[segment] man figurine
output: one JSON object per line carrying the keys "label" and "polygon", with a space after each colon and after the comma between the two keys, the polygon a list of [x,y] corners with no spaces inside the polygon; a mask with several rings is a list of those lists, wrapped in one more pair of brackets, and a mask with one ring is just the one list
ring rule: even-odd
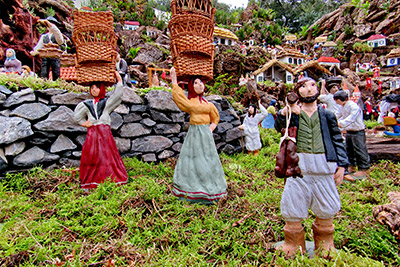
{"label": "man figurine", "polygon": [[[350,163],[348,170],[351,173],[355,172],[352,177],[365,178],[365,177],[370,166],[370,160],[366,144],[365,125],[363,119],[363,113],[361,108],[354,102],[349,99],[348,94],[344,91],[339,91],[334,94],[334,99],[338,105],[342,106],[337,116],[339,128],[346,131],[346,147],[347,153]],[[356,173],[356,166],[358,166],[358,170]]]}
{"label": "man figurine", "polygon": [[321,94],[319,97],[320,102],[326,104],[326,108],[332,112],[336,115],[339,111],[340,107],[335,101],[332,96],[340,89],[338,84],[332,83],[326,85],[326,83],[325,79],[322,79],[321,84]]}
{"label": "man figurine", "polygon": [[124,86],[128,84],[130,87],[131,85],[129,71],[127,61],[126,63],[125,59],[121,58],[120,54],[118,52],[116,59],[116,69],[119,73],[122,79],[123,83]]}
{"label": "man figurine", "polygon": [[[301,221],[307,217],[309,207],[315,213],[316,219],[312,226],[314,238],[315,250],[329,251],[334,250],[333,235],[334,231],[333,218],[342,206],[336,185],[342,184],[345,167],[349,164],[340,131],[338,127],[335,115],[321,106],[317,106],[317,100],[319,92],[316,82],[307,76],[295,83],[294,91],[298,94],[301,107],[299,115],[292,113],[289,127],[297,126],[297,154],[299,158],[298,164],[304,178],[287,178],[281,201],[281,213],[286,223],[284,229],[285,241],[278,249],[282,250],[290,257],[294,255],[299,247],[305,252],[305,232]],[[286,126],[287,106],[278,113],[274,127],[279,131]]]}
{"label": "man figurine", "polygon": [[[38,55],[38,50],[43,48],[44,44],[52,43],[60,45],[64,44],[64,39],[62,34],[58,28],[53,23],[58,24],[58,21],[53,17],[49,17],[44,20],[37,21],[42,24],[46,27],[48,32],[42,35],[41,36],[37,44],[34,48],[30,53],[33,57],[34,56]],[[50,66],[52,70],[52,76],[53,80],[57,80],[59,78],[60,68],[60,58],[42,58],[41,72],[40,77],[45,78],[49,78]]]}

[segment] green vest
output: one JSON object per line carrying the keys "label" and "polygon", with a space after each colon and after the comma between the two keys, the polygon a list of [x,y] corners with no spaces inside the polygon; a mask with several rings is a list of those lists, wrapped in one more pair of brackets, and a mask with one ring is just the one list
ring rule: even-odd
{"label": "green vest", "polygon": [[297,135],[297,153],[305,153],[320,154],[325,153],[324,145],[323,143],[322,132],[320,127],[320,123],[318,111],[315,111],[310,118],[304,111],[301,111],[299,118],[299,125]]}

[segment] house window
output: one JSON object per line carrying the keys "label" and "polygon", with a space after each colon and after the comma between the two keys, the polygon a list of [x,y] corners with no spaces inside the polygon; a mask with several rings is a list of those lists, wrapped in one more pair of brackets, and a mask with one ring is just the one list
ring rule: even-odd
{"label": "house window", "polygon": [[291,65],[293,63],[293,59],[290,57],[289,56],[288,61]]}
{"label": "house window", "polygon": [[378,47],[378,42],[374,42],[374,47]]}
{"label": "house window", "polygon": [[297,58],[294,58],[294,64],[298,65],[297,64]]}
{"label": "house window", "polygon": [[396,59],[394,58],[393,58],[389,60],[390,65],[394,65],[396,63]]}
{"label": "house window", "polygon": [[292,81],[292,77],[293,76],[289,75],[287,77],[287,82],[291,82]]}
{"label": "house window", "polygon": [[232,40],[228,40],[228,45],[232,45]]}
{"label": "house window", "polygon": [[302,59],[298,59],[298,63],[299,65],[302,64]]}
{"label": "house window", "polygon": [[384,41],[382,40],[380,40],[379,43],[380,45],[384,45]]}
{"label": "house window", "polygon": [[397,64],[400,65],[400,58],[397,58]]}
{"label": "house window", "polygon": [[259,75],[258,78],[257,82],[258,81],[259,82],[263,82],[263,75]]}
{"label": "house window", "polygon": [[221,38],[220,41],[221,39],[221,44],[225,44],[225,39]]}

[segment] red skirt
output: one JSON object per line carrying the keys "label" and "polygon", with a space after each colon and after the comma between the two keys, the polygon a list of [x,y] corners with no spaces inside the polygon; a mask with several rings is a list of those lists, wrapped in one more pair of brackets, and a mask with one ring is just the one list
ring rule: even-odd
{"label": "red skirt", "polygon": [[96,188],[101,183],[110,177],[112,181],[118,184],[123,184],[127,183],[127,172],[118,150],[114,139],[111,132],[111,127],[108,125],[100,124],[88,128],[86,140],[83,145],[80,166],[80,172],[81,188]]}

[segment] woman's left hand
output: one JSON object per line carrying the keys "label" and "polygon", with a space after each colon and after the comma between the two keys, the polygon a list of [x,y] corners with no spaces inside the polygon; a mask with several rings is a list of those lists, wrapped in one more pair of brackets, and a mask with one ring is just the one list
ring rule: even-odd
{"label": "woman's left hand", "polygon": [[336,186],[340,186],[342,184],[344,176],[344,170],[346,170],[342,167],[338,167],[336,173],[334,175],[334,181],[335,179]]}
{"label": "woman's left hand", "polygon": [[217,126],[217,124],[213,123],[211,123],[209,127],[210,131],[213,132]]}

